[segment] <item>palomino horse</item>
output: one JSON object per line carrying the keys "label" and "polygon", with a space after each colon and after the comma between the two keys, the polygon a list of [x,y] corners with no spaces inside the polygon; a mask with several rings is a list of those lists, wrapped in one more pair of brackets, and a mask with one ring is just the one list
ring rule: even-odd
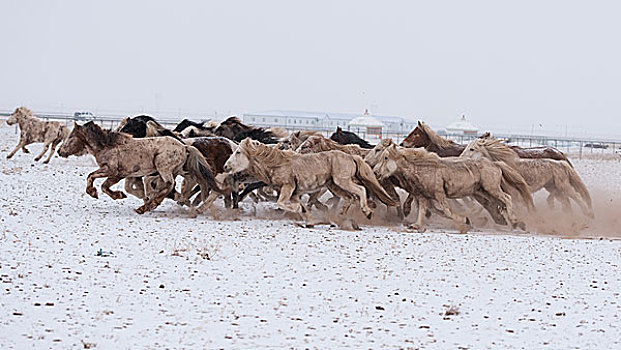
{"label": "palomino horse", "polygon": [[6,122],[9,126],[18,123],[20,130],[20,139],[17,146],[7,156],[8,160],[21,148],[24,153],[29,153],[25,146],[34,143],[44,143],[42,152],[35,158],[35,162],[41,159],[51,145],[51,150],[44,163],[48,164],[58,144],[69,135],[69,129],[64,126],[59,122],[53,121],[42,121],[32,115],[32,113],[27,107],[18,107],[11,115]]}
{"label": "palomino horse", "polygon": [[[500,207],[505,220],[514,227],[525,229],[524,223],[518,221],[513,211],[511,196],[504,192],[500,186],[503,181],[509,186],[513,186],[531,209],[533,207],[532,196],[525,181],[514,169],[502,162],[494,162],[485,158],[475,159],[455,158],[451,159],[441,158],[437,155],[420,149],[397,149],[395,145],[391,145],[382,152],[381,161],[373,168],[379,178],[383,179],[395,174],[399,174],[410,184],[408,188],[418,201],[419,209],[418,217],[414,227],[420,230],[424,230],[424,217],[428,208],[433,210],[453,221],[461,232],[466,232],[470,225],[469,219],[456,214],[451,211],[448,200],[473,196],[494,218],[496,209]],[[437,210],[433,203],[439,205]]]}
{"label": "palomino horse", "polygon": [[344,145],[355,144],[365,149],[372,149],[374,146],[370,144],[365,140],[361,138],[352,132],[342,130],[342,127],[337,127],[336,131],[330,136],[330,139],[340,144]]}
{"label": "palomino horse", "polygon": [[[458,144],[451,140],[446,139],[440,136],[436,133],[424,122],[418,121],[417,127],[402,141],[401,146],[409,148],[415,148],[422,147],[429,151],[437,154],[441,157],[458,157],[464,150],[466,146]],[[517,154],[521,158],[547,158],[566,161],[571,165],[565,154],[556,148],[548,146],[542,147],[523,148],[518,146],[510,146]]]}
{"label": "palomino horse", "polygon": [[290,150],[295,151],[303,142],[307,140],[310,136],[317,135],[317,131],[295,131],[285,138],[278,143],[276,147],[281,150]]}
{"label": "palomino horse", "polygon": [[579,206],[586,217],[594,217],[590,194],[574,168],[570,166],[567,162],[550,159],[537,159],[519,158],[513,149],[496,138],[476,139],[469,143],[460,157],[475,158],[481,156],[497,161],[502,161],[515,168],[523,177],[529,186],[532,194],[544,188],[550,193],[547,200],[549,206],[553,207],[554,199],[559,200],[566,211],[571,212],[570,198]]}
{"label": "palomino horse", "polygon": [[[328,139],[320,135],[312,135],[298,147],[296,151],[301,154],[323,152],[333,150],[338,150],[348,154],[364,157],[369,154],[373,150],[366,149],[354,144],[342,145],[330,139]],[[392,182],[389,180],[380,182],[382,186],[391,197],[395,198],[399,198],[399,197]],[[317,199],[321,196],[318,194],[312,194],[308,201],[318,207],[322,206]],[[404,218],[403,212],[401,206],[396,206],[397,214],[400,219]]]}
{"label": "palomino horse", "polygon": [[282,151],[262,144],[253,140],[245,139],[225,164],[225,170],[234,173],[245,171],[256,176],[265,183],[280,189],[280,193],[277,203],[279,207],[287,211],[301,214],[307,219],[308,210],[298,201],[301,195],[320,191],[324,187],[345,200],[345,204],[339,214],[344,215],[353,203],[355,197],[359,200],[360,208],[364,214],[370,217],[372,212],[367,203],[365,186],[381,201],[390,206],[397,206],[398,202],[389,196],[380,185],[369,166],[359,156],[352,156],[339,151],[331,151],[307,154],[300,154],[290,151]]}
{"label": "palomino horse", "polygon": [[339,150],[348,154],[364,157],[369,153],[369,149],[363,148],[355,144],[342,145],[335,141],[326,138],[320,135],[314,135],[307,138],[304,142],[300,144],[296,150],[296,152],[303,154],[310,153],[315,153],[324,151],[335,150]]}
{"label": "palomino horse", "polygon": [[59,150],[59,156],[66,157],[78,153],[85,149],[94,156],[100,168],[88,175],[86,193],[93,197],[98,198],[97,191],[93,185],[94,180],[98,178],[107,178],[102,185],[102,191],[114,199],[121,199],[126,197],[123,192],[110,190],[111,186],[128,177],[140,177],[157,174],[161,181],[154,191],[154,195],[146,200],[145,204],[136,210],[140,214],[155,209],[174,188],[174,178],[178,175],[193,177],[205,191],[210,188],[220,192],[220,188],[216,184],[211,168],[199,151],[194,147],[185,145],[170,137],[142,138],[133,138],[128,134],[103,130],[91,121],[82,126],[75,123],[73,130]]}

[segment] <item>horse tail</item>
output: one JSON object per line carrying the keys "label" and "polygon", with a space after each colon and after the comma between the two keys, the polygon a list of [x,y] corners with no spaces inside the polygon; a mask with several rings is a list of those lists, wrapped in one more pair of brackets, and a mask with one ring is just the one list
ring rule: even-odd
{"label": "horse tail", "polygon": [[185,169],[195,177],[199,183],[203,192],[210,188],[219,193],[226,194],[227,192],[220,188],[216,182],[212,168],[198,149],[192,146],[185,146],[186,148],[187,156],[185,164]]}
{"label": "horse tail", "polygon": [[583,200],[587,205],[592,215],[593,214],[592,201],[591,197],[588,190],[583,182],[577,173],[574,168],[566,164],[562,164],[568,176],[571,185],[580,195]]}
{"label": "horse tail", "polygon": [[363,185],[371,191],[379,200],[388,206],[397,206],[401,203],[396,199],[392,198],[384,189],[380,184],[374,174],[370,166],[359,156],[352,156],[353,159],[357,167],[356,172],[356,177],[361,181]]}
{"label": "horse tail", "polygon": [[534,205],[533,201],[532,194],[525,180],[516,169],[510,166],[504,162],[493,162],[502,170],[502,177],[505,182],[509,185],[516,188],[523,200],[526,204],[529,212],[534,211]]}

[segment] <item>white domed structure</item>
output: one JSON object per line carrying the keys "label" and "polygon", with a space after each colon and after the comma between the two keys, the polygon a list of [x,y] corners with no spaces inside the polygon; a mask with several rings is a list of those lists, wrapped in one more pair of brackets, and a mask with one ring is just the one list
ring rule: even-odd
{"label": "white domed structure", "polygon": [[355,118],[348,122],[349,130],[355,132],[364,134],[366,138],[366,136],[377,137],[381,138],[383,123],[379,120],[373,117],[369,113],[366,109],[364,115]]}
{"label": "white domed structure", "polygon": [[477,135],[478,128],[470,123],[466,120],[465,115],[462,115],[461,119],[448,125],[446,128],[447,134],[468,135]]}

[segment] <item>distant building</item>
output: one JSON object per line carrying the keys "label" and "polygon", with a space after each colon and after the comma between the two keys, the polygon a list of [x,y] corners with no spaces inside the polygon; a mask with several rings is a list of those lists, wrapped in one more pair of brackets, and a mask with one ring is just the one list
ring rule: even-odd
{"label": "distant building", "polygon": [[[296,111],[278,110],[242,114],[242,120],[248,124],[266,127],[277,126],[292,130],[325,130],[323,131],[335,130],[338,126],[345,130],[349,130],[353,127],[349,124],[355,118],[361,117],[361,114],[337,113]],[[372,118],[378,120],[382,123],[381,132],[386,135],[403,135],[408,133],[416,127],[416,121],[396,116],[385,116],[373,115]]]}
{"label": "distant building", "polygon": [[461,119],[448,125],[446,128],[446,132],[449,134],[462,135],[477,135],[478,131],[478,128],[470,123],[466,120],[465,115],[462,115]]}
{"label": "distant building", "polygon": [[381,121],[375,118],[369,114],[368,110],[365,110],[364,115],[355,118],[351,120],[348,124],[350,130],[356,132],[356,133],[365,135],[367,137],[374,137],[381,138],[382,134],[382,129],[384,125]]}

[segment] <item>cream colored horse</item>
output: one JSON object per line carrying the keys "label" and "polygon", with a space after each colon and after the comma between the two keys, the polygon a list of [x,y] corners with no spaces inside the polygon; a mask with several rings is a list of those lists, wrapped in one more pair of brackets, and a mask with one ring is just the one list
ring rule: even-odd
{"label": "cream colored horse", "polygon": [[345,200],[345,204],[339,214],[345,215],[355,199],[359,200],[360,208],[369,218],[372,212],[367,203],[366,192],[368,188],[376,197],[389,206],[397,206],[398,202],[389,196],[380,185],[369,166],[360,157],[349,155],[340,151],[331,151],[307,154],[300,154],[290,151],[284,151],[269,147],[257,141],[245,139],[225,164],[225,171],[234,173],[245,171],[256,176],[262,181],[281,190],[276,204],[284,210],[301,214],[307,219],[306,215],[308,211],[300,202],[299,197],[304,194],[318,192],[325,186],[332,192]]}
{"label": "cream colored horse", "polygon": [[569,199],[573,200],[581,209],[585,216],[593,218],[592,201],[588,190],[573,167],[567,161],[541,158],[520,158],[513,149],[501,141],[492,137],[476,139],[469,143],[462,153],[461,157],[475,158],[480,157],[485,157],[495,161],[502,161],[515,168],[523,177],[529,186],[531,192],[534,193],[544,188],[550,193],[547,200],[549,206],[554,208],[554,199],[559,200],[567,211],[571,212],[571,205]]}
{"label": "cream colored horse", "polygon": [[[504,192],[500,184],[504,182],[514,188],[532,208],[532,196],[523,178],[512,168],[501,162],[493,162],[488,159],[441,158],[434,153],[430,153],[422,149],[397,149],[395,145],[391,145],[382,152],[380,162],[373,168],[381,180],[393,175],[401,176],[408,184],[408,191],[418,199],[419,212],[415,227],[420,230],[424,230],[424,219],[427,209],[431,209],[452,220],[461,232],[466,232],[470,225],[469,219],[452,212],[448,202],[449,198],[457,199],[472,196],[493,216],[497,215],[496,209],[500,208],[505,220],[513,226],[525,229],[524,223],[518,221],[514,213],[510,195]],[[436,210],[434,203],[438,206]]]}
{"label": "cream colored horse", "polygon": [[17,146],[7,156],[8,160],[21,148],[24,153],[29,153],[25,146],[34,143],[43,143],[43,151],[35,158],[35,162],[41,159],[51,146],[51,150],[44,163],[48,163],[53,155],[58,144],[62,142],[69,134],[69,129],[63,126],[60,122],[52,121],[43,121],[33,116],[31,111],[25,107],[18,107],[6,121],[8,125],[18,124],[20,129],[20,139]]}

